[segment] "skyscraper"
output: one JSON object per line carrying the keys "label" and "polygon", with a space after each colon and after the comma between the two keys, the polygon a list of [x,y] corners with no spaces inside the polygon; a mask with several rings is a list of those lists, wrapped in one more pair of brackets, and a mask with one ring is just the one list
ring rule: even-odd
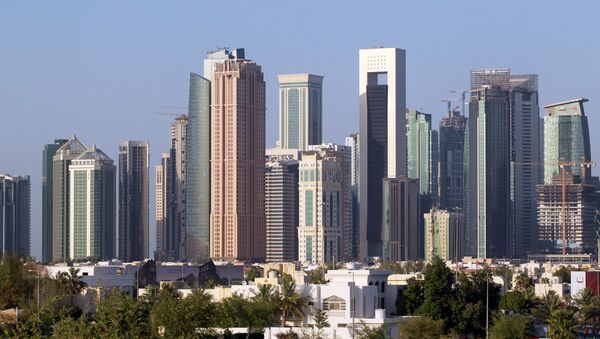
{"label": "skyscraper", "polygon": [[360,198],[359,194],[360,190],[360,133],[354,133],[345,138],[345,145],[350,147],[351,155],[350,157],[351,161],[351,180],[352,202],[352,237],[353,241],[352,246],[352,258],[359,258],[360,239],[360,219],[359,215],[360,211]]}
{"label": "skyscraper", "polygon": [[541,161],[539,108],[538,101],[538,75],[510,75],[511,125],[511,191],[512,205],[511,228],[511,256],[522,257],[536,248],[538,229],[536,210],[536,186],[541,183],[542,167],[538,166]]}
{"label": "skyscraper", "polygon": [[121,142],[119,150],[119,258],[127,262],[142,260],[148,257],[149,251],[149,146],[147,141],[138,141],[129,140]]}
{"label": "skyscraper", "polygon": [[[482,79],[481,71],[472,71],[472,88],[469,109],[467,152],[467,197],[466,214],[467,230],[465,236],[467,249],[466,254],[474,254],[481,258],[492,257],[508,257],[510,253],[510,172],[510,101],[508,89],[490,81],[485,83]],[[509,70],[486,70],[492,79],[508,80]],[[477,88],[480,83],[484,84]]]}
{"label": "skyscraper", "polygon": [[210,250],[211,258],[230,261],[239,260],[254,260],[261,261],[265,259],[265,175],[265,84],[261,67],[255,63],[245,59],[229,59],[216,64],[211,87],[211,201]]}
{"label": "skyscraper", "polygon": [[156,228],[156,249],[155,258],[158,260],[171,260],[175,257],[175,253],[180,253],[174,242],[177,238],[174,231],[170,213],[171,199],[170,200],[171,189],[170,185],[172,182],[169,175],[171,171],[169,167],[171,163],[170,158],[168,153],[162,153],[160,165],[156,166],[155,186],[156,192],[155,210]]}
{"label": "skyscraper", "polygon": [[464,205],[464,153],[465,133],[467,121],[466,117],[460,115],[459,111],[450,111],[448,117],[442,118],[439,128],[439,196],[440,207],[445,209],[452,210],[457,208],[462,209]]}
{"label": "skyscraper", "polygon": [[29,176],[13,176],[5,174],[0,174],[0,253],[12,253],[26,256],[30,256],[30,180]]}
{"label": "skyscraper", "polygon": [[69,211],[69,248],[68,258],[73,260],[91,258],[103,260],[111,259],[115,257],[116,225],[116,170],[112,159],[94,146],[88,149],[72,161],[69,167]]}
{"label": "skyscraper", "polygon": [[44,145],[42,160],[42,262],[47,263],[52,262],[52,244],[53,240],[52,225],[53,201],[53,158],[56,152],[62,145],[68,141],[67,139],[55,139],[53,143]]}
{"label": "skyscraper", "polygon": [[311,149],[303,153],[299,169],[300,180],[299,187],[299,211],[298,246],[299,261],[307,263],[325,264],[336,260],[341,261],[351,260],[352,250],[351,195],[350,172],[350,149],[345,146],[330,144],[310,146]]}
{"label": "skyscraper", "polygon": [[320,144],[322,140],[322,87],[323,77],[318,75],[308,74],[287,74],[285,75],[278,75],[279,83],[279,137],[278,146],[282,148],[306,150],[309,145],[313,145]]}
{"label": "skyscraper", "polygon": [[[437,142],[437,134],[432,132],[431,125],[431,114],[424,113],[413,109],[409,109],[406,114],[407,122],[407,159],[408,177],[412,179],[419,179],[419,194],[427,197],[430,203],[434,202],[437,186],[437,165],[434,161],[437,154],[437,143],[434,143],[434,137]],[[424,208],[428,209],[432,206],[423,206]]]}
{"label": "skyscraper", "polygon": [[208,80],[212,81],[215,70],[217,64],[229,59],[245,59],[245,52],[244,48],[236,48],[232,49],[226,48],[220,48],[213,51],[208,52],[203,64],[203,71],[204,69],[203,77]]}
{"label": "skyscraper", "polygon": [[418,260],[423,258],[423,233],[422,224],[420,220],[422,217],[420,203],[419,185],[417,179],[411,179],[404,175],[394,178],[385,178],[383,181],[382,199],[383,203],[382,207],[383,211],[382,234],[383,249],[382,256],[383,260],[395,261]]}
{"label": "skyscraper", "polygon": [[168,216],[170,225],[174,231],[170,234],[176,238],[171,240],[175,245],[173,252],[169,254],[170,260],[182,260],[185,256],[185,242],[186,236],[185,232],[186,218],[186,190],[187,174],[186,170],[187,154],[187,141],[188,119],[187,115],[180,115],[171,123],[171,146],[169,158],[171,162],[168,167],[168,172],[167,179],[169,180],[168,201]]}
{"label": "skyscraper", "polygon": [[298,260],[298,170],[298,161],[286,159],[273,159],[266,162],[265,185],[266,246],[266,262],[290,262]]}
{"label": "skyscraper", "polygon": [[52,215],[52,248],[53,252],[52,257],[52,261],[66,261],[69,257],[69,231],[70,209],[70,175],[69,168],[71,161],[77,157],[87,149],[74,135],[70,140],[63,144],[56,152],[53,158],[53,191],[52,206],[53,210]]}
{"label": "skyscraper", "polygon": [[188,114],[186,174],[187,178],[185,202],[186,206],[185,241],[185,259],[199,263],[204,263],[209,260],[210,206],[210,138],[211,133],[210,126],[210,80],[191,72],[190,77]]}
{"label": "skyscraper", "polygon": [[544,183],[549,184],[553,183],[553,176],[560,173],[560,162],[574,162],[580,164],[575,166],[569,166],[565,167],[567,172],[580,176],[591,177],[591,169],[588,167],[582,167],[581,162],[590,162],[591,158],[591,148],[588,121],[584,111],[584,103],[589,100],[580,98],[543,106],[546,110],[546,114],[544,118]]}
{"label": "skyscraper", "polygon": [[359,261],[369,256],[381,256],[383,247],[382,240],[382,216],[383,178],[394,178],[405,175],[407,171],[406,158],[406,86],[405,51],[397,48],[373,48],[359,50],[360,140],[360,239]]}

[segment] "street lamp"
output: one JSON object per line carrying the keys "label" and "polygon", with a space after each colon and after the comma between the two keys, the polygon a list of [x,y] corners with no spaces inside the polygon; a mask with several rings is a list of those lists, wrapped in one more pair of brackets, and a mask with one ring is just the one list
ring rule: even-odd
{"label": "street lamp", "polygon": [[37,306],[39,310],[40,304],[40,276],[39,272],[36,267],[35,271],[34,269],[30,270],[27,271],[32,273],[34,272],[36,273],[36,277],[37,283],[36,281],[37,289]]}
{"label": "street lamp", "polygon": [[354,271],[351,271],[352,277],[352,284],[353,282],[351,293],[351,305],[352,325],[352,338],[354,339],[355,337],[355,294],[354,296],[355,290],[355,278]]}

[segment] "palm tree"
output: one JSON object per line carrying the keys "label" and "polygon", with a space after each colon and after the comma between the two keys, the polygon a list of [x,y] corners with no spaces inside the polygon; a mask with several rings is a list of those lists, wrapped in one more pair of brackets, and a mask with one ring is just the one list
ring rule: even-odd
{"label": "palm tree", "polygon": [[588,298],[585,303],[581,303],[583,304],[578,312],[578,316],[581,324],[584,325],[591,326],[594,337],[597,333],[598,326],[600,323],[600,297],[596,296],[591,296],[593,297]]}
{"label": "palm tree", "polygon": [[524,290],[532,286],[532,281],[530,277],[523,273],[520,274],[515,277],[515,288],[518,290]]}
{"label": "palm tree", "polygon": [[74,297],[82,292],[88,286],[87,283],[81,280],[79,274],[80,270],[73,267],[70,267],[68,272],[59,272],[56,277],[56,279],[62,287],[64,291],[70,298],[70,304],[72,307]]}
{"label": "palm tree", "polygon": [[252,292],[253,293],[253,297],[252,299],[257,302],[271,303],[272,302],[278,297],[277,293],[272,285],[268,284],[258,284],[258,288],[257,290]]}
{"label": "palm tree", "polygon": [[560,307],[560,298],[556,293],[554,290],[550,290],[541,300],[541,305],[544,311],[549,315]]}
{"label": "palm tree", "polygon": [[285,323],[288,318],[299,318],[305,316],[305,309],[308,305],[310,297],[299,295],[301,294],[296,293],[296,285],[293,280],[285,279],[284,280],[282,285],[282,289],[279,302],[280,306],[281,320],[281,326],[285,328]]}
{"label": "palm tree", "polygon": [[560,338],[562,339],[575,338],[577,334],[576,327],[577,329],[577,325],[575,321],[574,314],[570,311],[566,309],[561,309],[552,312],[548,319],[548,331],[547,336],[551,338]]}

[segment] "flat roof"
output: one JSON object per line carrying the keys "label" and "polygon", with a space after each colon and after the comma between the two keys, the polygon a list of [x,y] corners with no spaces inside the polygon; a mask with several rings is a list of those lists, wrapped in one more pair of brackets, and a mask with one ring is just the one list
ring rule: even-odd
{"label": "flat roof", "polygon": [[578,99],[573,99],[556,103],[545,105],[544,108],[548,108],[556,106],[564,105],[573,103],[584,102],[588,102],[589,100],[585,98],[576,98]]}

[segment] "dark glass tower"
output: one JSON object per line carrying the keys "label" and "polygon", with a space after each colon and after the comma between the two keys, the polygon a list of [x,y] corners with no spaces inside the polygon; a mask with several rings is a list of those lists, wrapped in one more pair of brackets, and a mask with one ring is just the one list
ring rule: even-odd
{"label": "dark glass tower", "polygon": [[29,176],[13,176],[0,174],[0,253],[12,253],[26,256],[30,255],[30,180]]}
{"label": "dark glass tower", "polygon": [[449,115],[441,120],[439,128],[439,195],[440,208],[451,210],[457,208],[462,209],[464,206],[464,147],[467,118],[463,116],[457,111],[451,111]]}
{"label": "dark glass tower", "polygon": [[149,146],[147,141],[136,141],[128,140],[121,143],[119,151],[119,259],[128,262],[142,260],[148,257],[149,247],[149,168]]}
{"label": "dark glass tower", "polygon": [[67,139],[55,139],[54,143],[44,145],[42,160],[42,242],[42,262],[47,263],[52,262],[52,240],[53,236],[52,229],[53,193],[53,158],[56,152],[62,145],[68,141]]}
{"label": "dark glass tower", "polygon": [[467,171],[468,179],[466,212],[467,220],[467,237],[471,242],[475,240],[475,248],[468,248],[466,253],[472,253],[481,258],[500,258],[509,256],[510,234],[510,119],[509,112],[510,107],[509,92],[497,86],[484,85],[480,88],[472,90],[469,108],[470,114],[468,122],[468,162]]}

